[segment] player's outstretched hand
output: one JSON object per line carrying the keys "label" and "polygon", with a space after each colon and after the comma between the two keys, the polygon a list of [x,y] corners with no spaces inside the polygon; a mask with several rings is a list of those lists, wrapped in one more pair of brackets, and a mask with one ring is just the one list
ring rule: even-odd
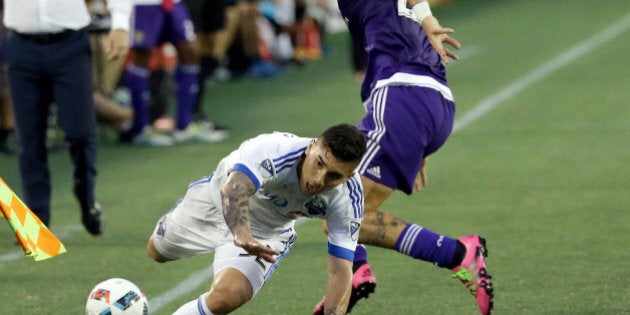
{"label": "player's outstretched hand", "polygon": [[235,245],[241,247],[251,254],[261,258],[268,262],[273,263],[277,262],[274,256],[276,256],[280,253],[260,243],[251,237],[235,237],[234,241]]}
{"label": "player's outstretched hand", "polygon": [[454,33],[454,29],[450,28],[443,28],[434,16],[427,16],[422,22],[422,26],[431,44],[441,57],[442,61],[447,65],[449,62],[449,57],[455,60],[459,60],[459,56],[444,46],[444,42],[455,49],[461,49],[461,44],[455,39],[448,35]]}

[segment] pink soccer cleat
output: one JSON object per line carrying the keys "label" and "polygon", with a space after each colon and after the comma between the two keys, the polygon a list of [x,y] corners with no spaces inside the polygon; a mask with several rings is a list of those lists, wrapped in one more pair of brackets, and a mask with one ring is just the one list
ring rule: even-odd
{"label": "pink soccer cleat", "polygon": [[485,239],[477,235],[470,235],[458,239],[466,248],[466,253],[462,263],[458,266],[452,269],[454,273],[453,277],[459,279],[470,291],[477,301],[480,310],[482,314],[487,315],[491,312],[493,305],[493,289],[490,276],[487,271],[485,263],[485,258],[488,254]]}
{"label": "pink soccer cleat", "polygon": [[[354,306],[360,299],[369,297],[369,295],[375,291],[376,283],[376,279],[369,265],[367,263],[362,265],[354,272],[353,277],[353,285],[349,302],[346,313],[350,313]],[[313,315],[324,315],[324,305],[325,297],[317,304],[313,310]]]}

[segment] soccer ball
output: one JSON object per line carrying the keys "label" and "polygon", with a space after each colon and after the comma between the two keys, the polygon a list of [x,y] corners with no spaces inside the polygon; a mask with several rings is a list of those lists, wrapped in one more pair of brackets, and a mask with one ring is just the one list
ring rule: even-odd
{"label": "soccer ball", "polygon": [[148,302],[143,292],[133,283],[127,280],[119,278],[113,278],[104,281],[95,286],[91,291],[86,302],[86,315],[148,315]]}

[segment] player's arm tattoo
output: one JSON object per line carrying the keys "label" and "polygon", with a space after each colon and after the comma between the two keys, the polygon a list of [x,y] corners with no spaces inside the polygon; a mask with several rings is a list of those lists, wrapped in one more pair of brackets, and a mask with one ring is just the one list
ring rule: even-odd
{"label": "player's arm tattoo", "polygon": [[245,227],[249,229],[249,197],[255,193],[255,187],[253,181],[243,173],[235,171],[230,174],[227,182],[221,190],[223,208],[223,212],[226,222],[232,232],[240,227]]}

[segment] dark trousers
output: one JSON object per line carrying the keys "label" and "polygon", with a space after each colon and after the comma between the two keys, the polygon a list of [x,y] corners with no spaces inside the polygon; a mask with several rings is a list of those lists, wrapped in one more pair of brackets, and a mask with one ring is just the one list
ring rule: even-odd
{"label": "dark trousers", "polygon": [[50,224],[50,211],[51,185],[46,143],[47,120],[52,102],[58,106],[57,123],[64,133],[74,168],[74,193],[78,200],[82,210],[86,211],[96,201],[94,196],[96,171],[97,139],[93,95],[91,52],[87,32],[82,30],[50,42],[42,42],[16,34],[9,35],[6,46],[6,56],[11,94],[13,99],[19,160],[19,167],[22,181],[24,201],[45,224]]}

